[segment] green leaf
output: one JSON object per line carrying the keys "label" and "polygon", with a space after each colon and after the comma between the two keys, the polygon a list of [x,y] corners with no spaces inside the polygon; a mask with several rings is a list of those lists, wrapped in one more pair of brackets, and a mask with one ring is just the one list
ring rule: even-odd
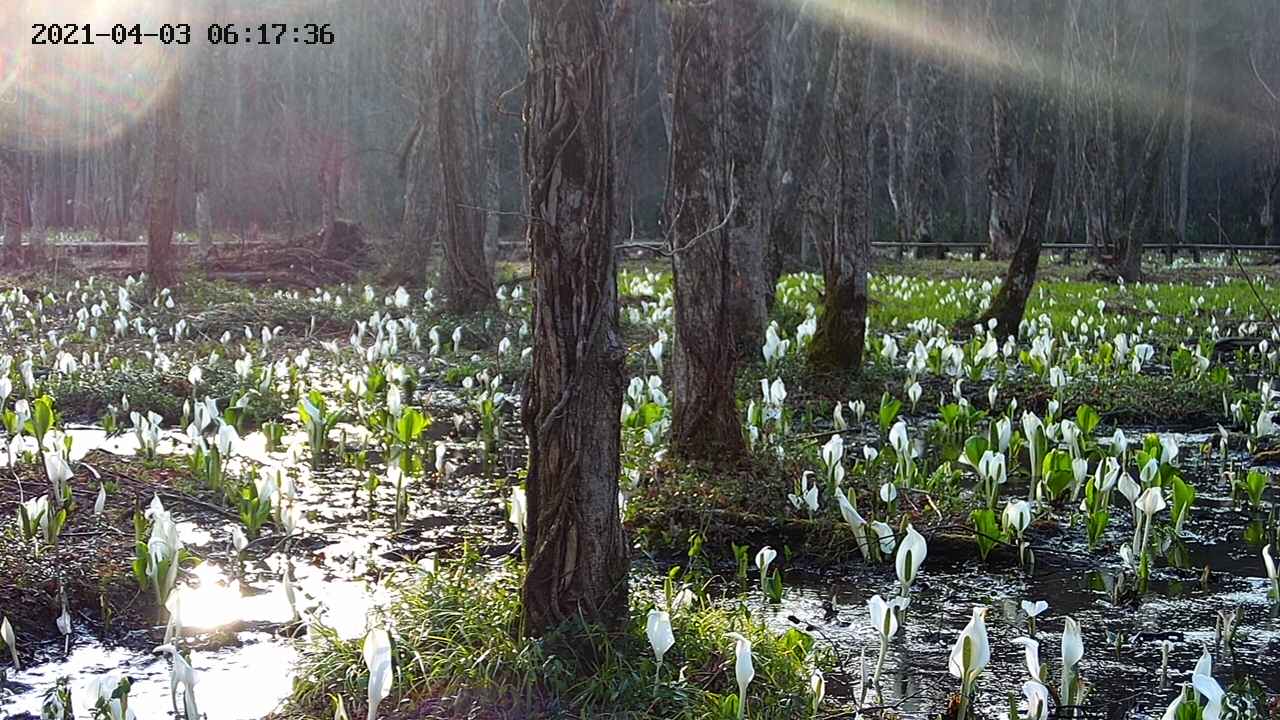
{"label": "green leaf", "polygon": [[42,439],[47,432],[54,424],[54,412],[51,398],[47,396],[42,396],[34,401],[32,411],[32,418],[34,434],[38,439]]}
{"label": "green leaf", "polygon": [[1055,449],[1046,455],[1042,464],[1042,478],[1052,497],[1057,498],[1074,483],[1074,474],[1071,467],[1071,456],[1063,450]]}
{"label": "green leaf", "polygon": [[1076,422],[1084,437],[1091,437],[1101,420],[1099,415],[1090,405],[1081,405],[1076,412]]}
{"label": "green leaf", "polygon": [[878,418],[882,431],[886,431],[890,428],[897,417],[902,405],[901,401],[893,398],[887,392],[882,395]]}
{"label": "green leaf", "polygon": [[404,443],[410,443],[415,442],[428,425],[426,419],[417,409],[410,409],[403,413],[397,423],[397,433],[400,441]]}
{"label": "green leaf", "polygon": [[989,444],[987,438],[975,435],[971,437],[965,442],[964,451],[965,458],[972,467],[976,468],[987,450],[989,449]]}
{"label": "green leaf", "polygon": [[1172,479],[1173,489],[1173,515],[1175,526],[1180,529],[1190,508],[1196,497],[1195,487],[1185,482],[1179,475],[1174,475]]}
{"label": "green leaf", "polygon": [[975,530],[975,537],[981,558],[985,561],[991,551],[998,543],[1003,541],[1005,536],[999,525],[994,511],[985,508],[972,511],[971,516]]}
{"label": "green leaf", "polygon": [[1265,473],[1257,469],[1251,469],[1248,474],[1246,480],[1246,487],[1253,505],[1260,506],[1262,501],[1262,495],[1266,488],[1269,481],[1269,476]]}

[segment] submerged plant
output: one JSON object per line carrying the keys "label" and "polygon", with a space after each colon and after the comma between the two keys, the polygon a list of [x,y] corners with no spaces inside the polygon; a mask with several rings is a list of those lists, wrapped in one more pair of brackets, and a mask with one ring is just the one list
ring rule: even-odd
{"label": "submerged plant", "polygon": [[93,697],[92,720],[136,720],[136,715],[129,705],[129,697],[133,683],[129,677],[118,678],[109,674],[96,677],[89,686],[89,694]]}
{"label": "submerged plant", "polygon": [[502,375],[497,375],[491,378],[485,372],[476,378],[480,389],[472,399],[471,404],[480,420],[479,436],[486,466],[491,466],[496,455],[501,432],[501,422],[500,413],[507,400],[507,395],[500,390]]}
{"label": "submerged plant", "polygon": [[974,524],[975,538],[981,559],[985,562],[991,552],[1004,538],[997,522],[995,512],[987,508],[980,508],[973,511],[970,516]]}
{"label": "submerged plant", "polygon": [[238,507],[240,520],[244,527],[249,539],[258,539],[263,526],[271,518],[277,487],[271,472],[254,478],[254,482],[246,483],[241,487]]}
{"label": "submerged plant", "polygon": [[777,551],[768,546],[763,546],[757,553],[755,557],[755,562],[756,566],[759,571],[761,591],[768,594],[767,583],[768,585],[769,568],[777,556]]}
{"label": "submerged plant", "polygon": [[[19,503],[17,510],[17,518],[19,531],[22,537],[27,540],[37,539],[37,553],[41,541],[47,541],[50,536],[56,537],[56,533],[51,531],[57,522],[50,520],[49,501],[48,496],[40,495]],[[65,520],[65,510],[62,514]]]}
{"label": "submerged plant", "polygon": [[61,676],[46,693],[43,700],[40,720],[74,720],[71,698],[69,679]]}
{"label": "submerged plant", "polygon": [[1262,508],[1262,502],[1263,494],[1270,481],[1269,475],[1258,469],[1254,468],[1249,470],[1246,477],[1245,486],[1249,496],[1250,501],[1255,508]]}
{"label": "submerged plant", "polygon": [[144,415],[138,412],[132,412],[130,416],[142,456],[149,460],[155,460],[160,436],[160,426],[163,421],[162,416],[150,411]]}
{"label": "submerged plant", "polygon": [[1136,506],[1140,514],[1141,520],[1139,524],[1142,529],[1140,542],[1137,550],[1138,574],[1141,579],[1149,576],[1150,558],[1148,552],[1151,530],[1155,514],[1167,507],[1162,490],[1158,485],[1144,491],[1137,501]]}
{"label": "submerged plant", "polygon": [[522,486],[514,486],[511,492],[508,503],[508,520],[516,530],[519,541],[522,546],[527,526],[527,517],[528,507],[526,491]]}
{"label": "submerged plant", "polygon": [[793,494],[788,494],[788,500],[796,510],[806,509],[810,518],[819,510],[819,497],[817,484],[809,485],[809,479],[813,472],[805,471],[801,476]]}
{"label": "submerged plant", "polygon": [[1016,539],[1019,553],[1020,564],[1026,566],[1027,545],[1024,539],[1024,534],[1031,521],[1031,506],[1026,500],[1010,500],[1002,514],[1002,524],[1004,531],[1013,533]]}
{"label": "submerged plant", "polygon": [[1048,603],[1042,600],[1033,602],[1024,600],[1019,605],[1027,618],[1028,628],[1028,634],[1034,641],[1036,633],[1036,618],[1045,612],[1048,608]]}

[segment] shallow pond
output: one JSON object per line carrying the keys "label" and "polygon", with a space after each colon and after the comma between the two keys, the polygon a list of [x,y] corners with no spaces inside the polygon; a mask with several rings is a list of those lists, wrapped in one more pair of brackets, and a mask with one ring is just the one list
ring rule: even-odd
{"label": "shallow pond", "polygon": [[[320,622],[348,639],[363,636],[370,611],[388,600],[377,579],[389,571],[413,571],[415,564],[469,541],[493,557],[514,549],[514,536],[505,526],[501,490],[506,480],[478,478],[466,444],[449,445],[448,452],[456,474],[438,487],[416,487],[408,520],[397,532],[385,510],[394,506],[394,489],[384,483],[375,493],[377,512],[370,511],[368,495],[351,469],[333,469],[307,475],[296,487],[295,502],[300,516],[295,534],[287,540],[269,532],[249,545],[243,564],[236,564],[230,542],[231,519],[180,503],[169,504],[185,547],[204,561],[188,573],[176,591],[184,631],[199,678],[196,691],[200,711],[212,719],[257,720],[277,709],[290,692],[297,641],[305,641],[306,623],[298,623],[294,609],[308,622]],[[77,716],[88,716],[89,683],[106,673],[132,678],[130,705],[142,719],[164,717],[172,712],[167,658],[149,651],[163,633],[163,627],[131,628],[109,643],[80,631],[83,623],[75,622],[69,655],[59,640],[35,649],[41,663],[9,675],[0,687],[0,718],[37,718],[45,695],[61,677],[69,677]],[[139,449],[133,433],[108,438],[100,428],[68,427],[77,461],[96,449],[128,457]],[[285,436],[282,452],[267,452],[265,436],[255,432],[241,439],[238,456],[265,466],[295,462],[303,436]],[[166,432],[158,447],[162,454],[190,452],[182,436]],[[291,588],[283,581],[287,569]]]}
{"label": "shallow pond", "polygon": [[[1063,618],[1069,615],[1082,624],[1086,650],[1081,672],[1089,686],[1090,717],[1158,717],[1205,647],[1212,652],[1219,681],[1249,674],[1272,693],[1280,692],[1280,620],[1267,598],[1259,547],[1246,540],[1245,528],[1253,518],[1233,505],[1213,463],[1196,458],[1208,435],[1182,436],[1184,475],[1200,489],[1194,510],[1184,529],[1176,567],[1160,562],[1145,594],[1110,592],[1122,567],[1114,550],[1089,552],[1081,529],[1042,524],[1028,533],[1039,563],[1033,575],[1025,574],[1007,553],[980,565],[972,549],[940,545],[931,553],[914,588],[907,621],[885,659],[882,700],[862,688],[861,672],[872,673],[880,643],[865,611],[868,597],[897,591],[892,568],[853,563],[787,570],[783,602],[769,605],[754,588],[732,594],[766,617],[775,628],[800,627],[834,648],[842,667],[828,678],[832,707],[849,707],[862,698],[869,705],[889,706],[906,718],[937,715],[958,686],[947,670],[947,655],[975,605],[987,606],[993,659],[979,682],[978,707],[992,717],[1003,717],[1026,677],[1023,648],[1011,641],[1028,631],[1019,600],[1047,600],[1050,609],[1036,623],[1042,659],[1056,677]],[[183,622],[200,676],[197,693],[202,711],[215,720],[252,720],[271,714],[289,694],[295,645],[307,631],[296,619],[281,574],[290,568],[297,608],[304,618],[334,627],[343,637],[360,637],[369,611],[387,600],[376,592],[378,576],[393,569],[412,570],[413,564],[471,541],[492,558],[515,549],[502,504],[507,481],[478,478],[467,446],[450,444],[449,455],[461,469],[451,481],[417,487],[409,521],[396,533],[384,509],[393,506],[388,486],[378,489],[378,513],[369,514],[367,496],[348,469],[317,473],[298,485],[297,502],[302,511],[298,534],[286,544],[274,535],[252,545],[242,569],[228,555],[229,521],[174,506],[185,544],[207,561],[189,574],[180,592]],[[39,648],[44,663],[9,676],[0,717],[38,717],[42,698],[60,676],[72,677],[73,696],[82,703],[88,681],[105,672],[134,678],[131,705],[144,720],[170,713],[169,661],[146,651],[158,628],[138,628],[132,641],[111,647],[89,636],[75,635],[69,657],[57,645]],[[100,446],[125,455],[135,450],[128,435],[107,441],[100,430],[75,429],[77,453]],[[287,462],[288,452],[267,453],[261,435],[249,435],[242,442],[241,454],[261,463]],[[1229,646],[1217,637],[1220,610],[1240,612],[1235,640]],[[1104,546],[1117,546],[1130,533],[1127,510],[1117,509]],[[1166,684],[1160,674],[1162,639],[1173,641]],[[171,449],[181,452],[181,442],[170,437]],[[1204,566],[1210,567],[1207,585],[1201,585]]]}

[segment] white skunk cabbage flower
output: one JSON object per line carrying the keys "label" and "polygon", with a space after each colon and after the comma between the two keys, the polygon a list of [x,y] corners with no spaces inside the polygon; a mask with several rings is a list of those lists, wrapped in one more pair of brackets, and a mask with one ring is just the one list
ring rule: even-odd
{"label": "white skunk cabbage flower", "polygon": [[918,575],[919,569],[927,555],[927,541],[912,526],[908,525],[906,534],[898,548],[896,559],[896,570],[904,594],[908,592],[910,587]]}
{"label": "white skunk cabbage flower", "polygon": [[655,686],[658,682],[663,656],[673,646],[675,641],[669,613],[654,608],[649,611],[646,621],[646,634],[656,658]]}
{"label": "white skunk cabbage flower", "polygon": [[368,711],[367,720],[376,720],[378,704],[389,696],[394,682],[392,666],[392,650],[390,638],[386,630],[374,629],[367,634],[363,643],[363,658],[370,675],[368,686]]}
{"label": "white skunk cabbage flower", "polygon": [[948,664],[950,673],[969,685],[980,675],[990,661],[990,648],[985,621],[986,607],[974,607],[970,621],[961,632],[950,654]]}
{"label": "white skunk cabbage flower", "polygon": [[15,671],[20,671],[21,667],[18,654],[16,647],[16,639],[14,631],[8,618],[4,617],[0,624],[0,638],[9,650],[11,658]]}
{"label": "white skunk cabbage flower", "polygon": [[519,537],[522,543],[527,527],[527,494],[523,487],[515,486],[512,490],[509,500],[509,520],[516,529]]}
{"label": "white skunk cabbage flower", "polygon": [[746,716],[747,690],[755,675],[752,658],[752,643],[742,635],[735,632],[727,635],[735,641],[735,674],[739,690],[738,715],[740,720]]}
{"label": "white skunk cabbage flower", "polygon": [[769,566],[777,558],[777,552],[768,546],[760,548],[755,557],[755,563],[760,573],[761,588],[764,589],[767,579]]}

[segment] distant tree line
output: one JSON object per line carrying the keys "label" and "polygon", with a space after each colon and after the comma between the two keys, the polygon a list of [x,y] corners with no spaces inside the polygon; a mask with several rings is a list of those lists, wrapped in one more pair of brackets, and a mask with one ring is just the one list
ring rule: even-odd
{"label": "distant tree line", "polygon": [[[712,31],[722,55],[709,60],[734,69],[720,103],[708,111],[747,119],[732,142],[748,144],[733,163],[737,192],[732,233],[767,240],[757,251],[771,276],[785,268],[822,264],[823,243],[847,211],[836,188],[864,182],[842,171],[849,145],[863,146],[866,207],[862,210],[871,240],[897,240],[923,254],[939,254],[951,243],[981,243],[992,256],[1013,255],[1033,193],[1051,183],[1036,176],[1052,164],[1052,185],[1034,219],[1044,241],[1085,244],[1120,275],[1136,278],[1143,246],[1218,242],[1222,231],[1238,242],[1280,245],[1280,5],[1269,0],[1066,0],[1039,4],[1011,0],[839,2],[832,0],[741,2],[752,10],[741,28],[732,11]],[[445,244],[460,236],[479,235],[491,260],[499,238],[518,239],[524,231],[521,119],[530,19],[526,0],[389,0],[378,4],[325,2],[308,4],[309,19],[335,27],[336,45],[210,46],[203,38],[184,49],[180,107],[185,117],[174,189],[175,222],[182,229],[247,235],[254,230],[298,238],[341,216],[400,238],[408,275],[425,272]],[[137,239],[147,224],[157,112],[123,124],[110,101],[65,75],[74,134],[41,132],[48,123],[35,96],[19,94],[2,112],[9,122],[0,142],[0,204],[7,233],[86,229],[111,239]],[[614,201],[622,238],[663,238],[672,219],[674,110],[680,87],[671,85],[679,53],[669,29],[682,4],[671,0],[622,3],[616,60],[607,83],[615,128]],[[856,58],[839,44],[854,29],[859,45]]]}

